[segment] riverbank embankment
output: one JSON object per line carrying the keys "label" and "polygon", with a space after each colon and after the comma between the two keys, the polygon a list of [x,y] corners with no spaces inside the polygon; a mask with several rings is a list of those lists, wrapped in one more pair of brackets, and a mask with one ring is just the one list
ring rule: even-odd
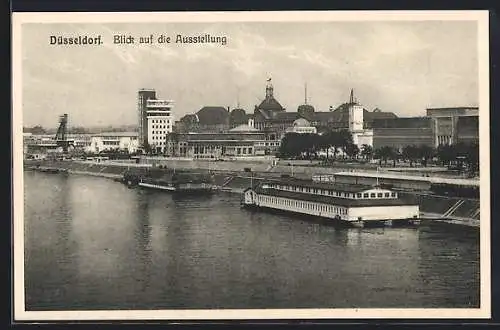
{"label": "riverbank embankment", "polygon": [[[422,217],[429,220],[446,222],[456,224],[478,227],[480,222],[479,199],[468,199],[435,195],[426,193],[410,192],[399,192],[401,196],[409,201],[417,203],[420,207]],[[258,163],[256,168],[251,169],[252,173],[248,173],[237,163],[224,162],[224,166],[215,166],[209,162],[195,162],[175,161],[169,163],[168,169],[189,170],[207,170],[212,172],[216,186],[223,192],[241,194],[243,190],[269,178],[278,178],[283,174],[289,174],[288,171],[277,172],[273,171],[256,171],[263,165]],[[59,169],[71,174],[95,176],[113,179],[121,179],[124,173],[132,169],[137,172],[145,172],[154,166],[150,163],[141,164],[117,162],[107,162],[99,163],[84,161],[38,161],[25,163],[25,169],[31,169],[36,170],[37,166],[52,169]],[[304,172],[302,177],[312,178]],[[155,168],[160,165],[154,164]]]}

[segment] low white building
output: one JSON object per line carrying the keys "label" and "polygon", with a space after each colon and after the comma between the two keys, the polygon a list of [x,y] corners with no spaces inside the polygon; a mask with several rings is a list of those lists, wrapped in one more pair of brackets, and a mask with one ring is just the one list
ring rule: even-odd
{"label": "low white building", "polygon": [[105,133],[94,134],[91,138],[91,142],[88,151],[95,153],[98,153],[102,151],[108,151],[115,150],[128,151],[129,153],[133,153],[137,151],[139,147],[138,138],[138,132],[103,132]]}
{"label": "low white building", "polygon": [[148,143],[151,148],[152,149],[157,152],[164,152],[167,144],[166,136],[173,131],[174,120],[172,112],[173,105],[173,101],[169,100],[155,100],[147,100],[147,129]]}
{"label": "low white building", "polygon": [[307,120],[303,118],[298,118],[293,122],[293,126],[286,129],[286,133],[310,134],[317,134],[317,128],[313,126],[311,126],[311,123]]}
{"label": "low white building", "polygon": [[69,134],[68,133],[67,138],[74,149],[79,150],[81,150],[87,152],[91,152],[92,148],[92,136],[94,135],[87,133],[83,134]]}

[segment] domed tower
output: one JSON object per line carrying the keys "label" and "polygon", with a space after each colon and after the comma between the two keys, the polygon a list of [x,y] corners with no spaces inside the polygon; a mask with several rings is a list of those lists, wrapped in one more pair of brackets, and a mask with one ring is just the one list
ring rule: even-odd
{"label": "domed tower", "polygon": [[260,104],[261,105],[256,106],[254,110],[255,115],[261,114],[265,119],[273,118],[277,113],[285,111],[281,104],[274,98],[274,90],[273,86],[271,82],[271,78],[268,78],[267,80],[265,98]]}

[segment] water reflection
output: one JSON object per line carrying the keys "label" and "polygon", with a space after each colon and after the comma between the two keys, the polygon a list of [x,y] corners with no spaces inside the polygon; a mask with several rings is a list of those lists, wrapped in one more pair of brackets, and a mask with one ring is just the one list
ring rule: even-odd
{"label": "water reflection", "polygon": [[[42,174],[30,172],[29,177],[38,182],[36,189],[33,189],[25,183],[25,269],[26,303],[30,305],[32,301],[37,301],[42,297],[42,303],[48,307],[56,305],[59,301],[67,299],[73,295],[73,284],[76,280],[77,274],[74,267],[77,260],[76,252],[79,248],[73,234],[71,221],[65,220],[73,218],[72,206],[69,195],[65,193],[69,189],[68,178],[64,176],[48,177]],[[55,255],[59,256],[58,260],[50,257]]]}
{"label": "water reflection", "polygon": [[[419,245],[418,266],[418,277],[421,284],[417,291],[429,306],[436,307],[442,305],[453,307],[461,307],[465,306],[473,308],[479,308],[480,284],[479,244],[470,244],[470,241],[479,242],[478,231],[472,228],[454,227],[443,225],[432,225],[432,227],[425,227],[419,231],[419,240],[427,243]],[[459,285],[453,285],[455,276],[441,276],[451,272],[458,272],[463,282]],[[434,291],[432,296],[428,294],[430,290]]]}
{"label": "water reflection", "polygon": [[26,222],[26,272],[27,304],[29,309],[204,308],[265,308],[436,307],[466,307],[478,302],[478,237],[472,234],[428,228],[339,229],[294,217],[239,209],[239,196],[223,194],[187,198],[150,190],[130,189],[118,183],[99,178],[71,176],[66,178],[37,173],[25,174]]}

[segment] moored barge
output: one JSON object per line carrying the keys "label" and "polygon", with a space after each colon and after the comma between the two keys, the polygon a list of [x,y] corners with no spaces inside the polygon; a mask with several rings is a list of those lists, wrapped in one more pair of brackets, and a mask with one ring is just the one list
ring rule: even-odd
{"label": "moored barge", "polygon": [[124,182],[130,186],[136,185],[143,188],[153,189],[178,193],[195,194],[207,194],[212,192],[215,188],[212,177],[208,174],[203,173],[183,172],[173,173],[170,171],[157,171],[155,172],[148,172],[141,175],[126,173],[123,178]]}
{"label": "moored barge", "polygon": [[242,200],[242,207],[289,212],[313,217],[337,224],[342,224],[357,227],[386,226],[415,226],[420,223],[419,214],[419,204],[407,202],[398,196],[397,192],[377,186],[371,186],[316,182],[293,178],[285,180],[269,181],[260,183],[254,187],[247,188],[243,193]]}

